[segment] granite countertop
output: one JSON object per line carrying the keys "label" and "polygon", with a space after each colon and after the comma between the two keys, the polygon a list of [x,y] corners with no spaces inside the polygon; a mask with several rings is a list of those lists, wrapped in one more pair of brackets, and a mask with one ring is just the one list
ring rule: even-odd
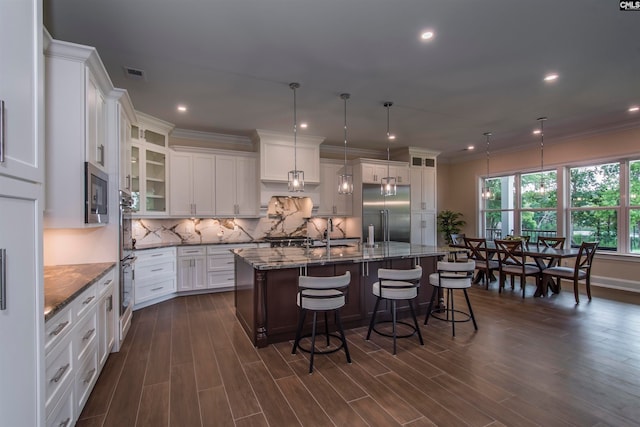
{"label": "granite countertop", "polygon": [[249,248],[233,250],[234,254],[243,259],[255,269],[264,270],[298,267],[307,265],[348,262],[353,263],[395,258],[411,258],[429,256],[444,256],[447,252],[435,246],[414,245],[407,243],[391,242],[372,248],[353,246],[332,248],[327,252],[325,247],[311,248],[298,248],[294,247],[274,248]]}
{"label": "granite countertop", "polygon": [[[202,242],[198,243],[186,242],[182,243],[174,242],[167,242],[147,244],[138,244],[135,246],[135,250],[144,250],[161,248],[172,247],[197,246],[235,245],[269,243],[269,239],[256,239],[258,240],[231,242]],[[330,240],[333,241],[360,241],[360,238],[356,237],[337,237]],[[322,246],[320,239],[310,239],[314,242],[313,245]],[[300,237],[292,237],[296,239]]]}
{"label": "granite countertop", "polygon": [[117,263],[111,262],[104,263],[80,264],[74,265],[44,266],[44,283],[45,305],[44,310],[45,322],[67,305],[74,300],[74,298],[87,288],[105,275]]}

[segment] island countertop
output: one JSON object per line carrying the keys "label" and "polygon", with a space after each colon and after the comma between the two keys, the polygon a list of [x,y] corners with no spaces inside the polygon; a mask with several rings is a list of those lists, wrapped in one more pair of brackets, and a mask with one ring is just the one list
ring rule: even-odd
{"label": "island countertop", "polygon": [[400,242],[390,242],[381,244],[373,248],[358,246],[335,247],[328,250],[324,247],[318,247],[250,248],[236,249],[231,251],[257,270],[268,270],[334,263],[349,262],[354,263],[399,258],[416,258],[428,256],[444,256],[447,252],[435,246],[414,245]]}

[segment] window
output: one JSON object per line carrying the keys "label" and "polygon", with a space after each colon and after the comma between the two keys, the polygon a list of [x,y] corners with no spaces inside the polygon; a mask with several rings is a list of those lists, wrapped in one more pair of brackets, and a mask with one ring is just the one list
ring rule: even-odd
{"label": "window", "polygon": [[[599,249],[625,253],[640,254],[640,159],[634,159],[582,166],[568,167],[556,170],[532,173],[520,173],[486,179],[482,184],[491,188],[491,198],[482,200],[481,216],[484,227],[484,234],[487,239],[503,238],[508,235],[528,235],[533,243],[539,236],[566,235],[572,246],[577,247],[584,241],[600,241]],[[565,174],[566,189],[560,194],[557,185],[559,172]],[[544,192],[539,190],[544,183]]]}

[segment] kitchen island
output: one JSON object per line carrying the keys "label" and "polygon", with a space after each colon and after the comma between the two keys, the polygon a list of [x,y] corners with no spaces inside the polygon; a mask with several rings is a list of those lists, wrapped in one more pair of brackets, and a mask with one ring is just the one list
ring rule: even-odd
{"label": "kitchen island", "polygon": [[[446,253],[433,246],[412,245],[407,243],[390,242],[374,248],[355,246],[332,248],[298,248],[294,247],[274,248],[250,248],[234,250],[236,279],[235,286],[235,297],[236,315],[254,345],[260,348],[272,343],[294,339],[298,318],[296,299],[299,275],[322,276],[342,275],[349,270],[351,277],[346,303],[341,312],[344,328],[353,328],[368,324],[376,300],[371,291],[372,284],[377,281],[377,269],[383,268],[409,269],[419,264],[424,270],[417,304],[419,313],[425,313],[432,291],[428,283],[428,275],[436,270],[436,261]],[[409,314],[407,305],[398,305],[399,317]],[[387,311],[385,306],[380,311]]]}

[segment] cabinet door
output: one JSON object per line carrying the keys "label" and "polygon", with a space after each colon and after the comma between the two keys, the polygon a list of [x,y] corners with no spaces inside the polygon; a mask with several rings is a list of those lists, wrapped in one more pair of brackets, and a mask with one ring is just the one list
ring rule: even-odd
{"label": "cabinet door", "polygon": [[257,177],[257,160],[253,158],[238,157],[236,160],[236,198],[237,212],[239,215],[252,216],[257,216],[259,212],[259,198],[258,193],[259,185]]}
{"label": "cabinet door", "polygon": [[423,173],[422,186],[423,200],[425,204],[427,210],[436,210],[436,172],[435,168],[426,168],[421,172]]}
{"label": "cabinet door", "polygon": [[190,154],[180,153],[172,153],[170,161],[170,183],[171,205],[170,213],[173,215],[182,215],[186,216],[193,215],[192,194],[192,182],[191,175],[192,159]]}
{"label": "cabinet door", "polygon": [[128,119],[120,105],[118,109],[119,113],[119,143],[120,163],[119,168],[120,188],[128,191],[132,191],[131,172],[131,151],[130,128],[130,124]]}
{"label": "cabinet door", "polygon": [[142,207],[141,206],[141,194],[140,165],[142,161],[141,158],[141,149],[139,146],[131,144],[131,153],[129,157],[131,164],[131,184],[132,206],[132,210],[136,212],[140,212]]}
{"label": "cabinet door", "polygon": [[167,156],[165,152],[145,149],[144,176],[144,212],[152,214],[159,214],[166,213],[167,209],[166,184],[167,164]]}
{"label": "cabinet door", "polygon": [[395,175],[397,178],[397,184],[406,185],[411,184],[409,168],[408,166],[397,166],[395,169]]}
{"label": "cabinet door", "polygon": [[44,370],[43,358],[44,348],[39,347],[44,341],[42,333],[44,327],[43,304],[43,286],[41,252],[42,226],[41,217],[42,207],[38,201],[39,186],[0,176],[0,248],[6,275],[4,283],[0,283],[6,308],[0,307],[0,340],[3,344],[0,353],[0,376],[2,383],[0,387],[0,412],[2,419],[1,425],[14,426],[31,426],[42,425],[44,421],[39,419],[45,411],[39,385],[39,376]]}
{"label": "cabinet door", "polygon": [[[4,160],[0,159],[0,174],[8,175],[35,182],[44,182],[44,154],[42,133],[44,128],[43,115],[40,107],[44,90],[41,1],[33,0],[0,2],[0,47],[2,66],[2,75],[0,79],[0,101],[4,101],[4,135],[3,148]],[[3,422],[11,424],[3,415]],[[27,421],[15,424],[28,425]]]}
{"label": "cabinet door", "polygon": [[328,164],[321,164],[320,171],[320,200],[317,215],[331,215],[336,214],[337,206],[336,208],[335,200],[337,192],[336,175],[340,165]]}
{"label": "cabinet door", "polygon": [[[192,190],[193,215],[215,215],[214,183],[215,177],[215,157],[212,155],[193,155],[191,174],[187,171],[181,171],[185,175],[191,175],[193,192]],[[174,176],[172,173],[171,179],[173,183]]]}
{"label": "cabinet door", "polygon": [[97,85],[94,77],[90,70],[86,68],[86,140],[86,160],[101,169],[106,170],[105,158],[106,124],[106,102],[104,97]]}
{"label": "cabinet door", "polygon": [[226,216],[232,216],[236,214],[236,190],[237,184],[236,175],[236,159],[231,156],[216,156],[215,161],[215,197],[216,211],[217,215]]}
{"label": "cabinet door", "polygon": [[98,360],[99,366],[103,366],[115,342],[115,313],[113,305],[114,301],[114,293],[112,287],[100,300],[98,306]]}
{"label": "cabinet door", "polygon": [[420,167],[412,167],[410,171],[411,177],[410,197],[411,199],[411,208],[413,211],[426,210],[426,205],[423,198],[423,193],[422,186],[423,176],[422,171],[424,170]]}
{"label": "cabinet door", "polygon": [[207,263],[206,257],[202,256],[198,257],[194,257],[193,260],[192,275],[192,279],[193,289],[206,289],[208,286]]}
{"label": "cabinet door", "polygon": [[177,269],[178,291],[187,291],[193,289],[192,269],[193,263],[193,257],[179,257],[178,262]]}

